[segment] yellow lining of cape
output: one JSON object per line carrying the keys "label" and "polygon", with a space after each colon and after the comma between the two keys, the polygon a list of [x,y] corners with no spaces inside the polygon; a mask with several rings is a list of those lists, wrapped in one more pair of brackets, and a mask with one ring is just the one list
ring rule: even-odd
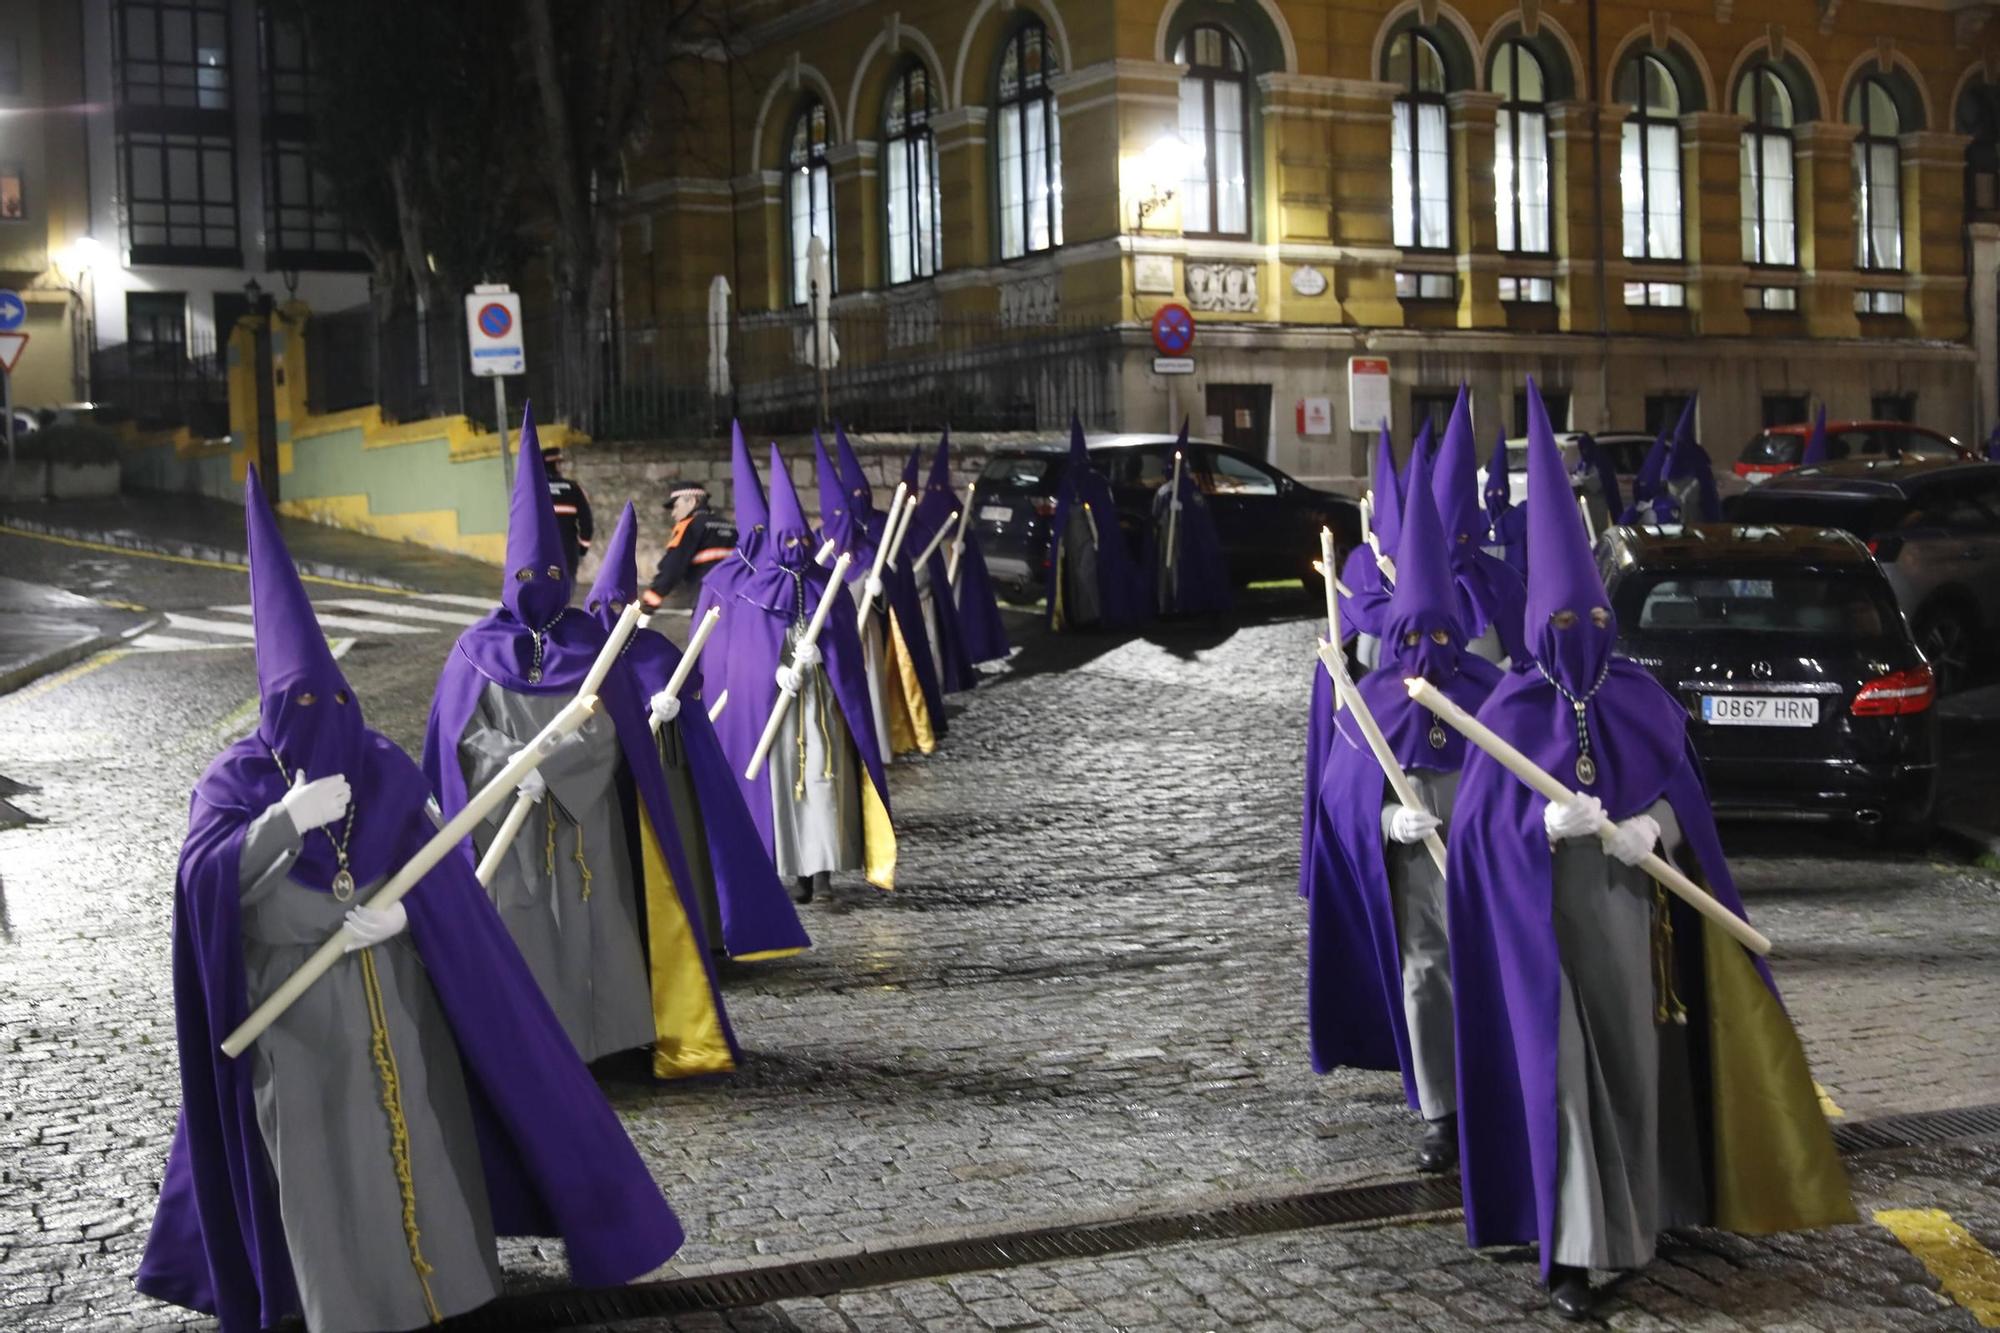
{"label": "yellow lining of cape", "polygon": [[1702,928],[1712,1087],[1714,1226],[1743,1234],[1768,1234],[1858,1221],[1846,1176],[1819,1102],[1797,1032],[1744,949],[1718,926],[1703,917]]}
{"label": "yellow lining of cape", "polygon": [[871,884],[884,891],[893,890],[896,859],[896,837],[887,808],[864,764],[860,777],[866,875]]}
{"label": "yellow lining of cape", "polygon": [[654,1076],[663,1079],[733,1071],[735,1065],[723,1030],[719,1009],[692,930],[648,814],[641,802],[639,812],[647,921],[649,972],[655,1033],[652,1062]]}
{"label": "yellow lining of cape", "polygon": [[793,956],[805,952],[803,947],[789,947],[730,955],[731,961],[740,963],[763,961]]}
{"label": "yellow lining of cape", "polygon": [[[914,748],[927,755],[936,750],[935,732],[910,652],[893,609],[887,615],[889,639],[886,665],[894,672],[887,692],[890,697],[890,729],[892,746],[900,755]],[[885,764],[890,756],[882,756]]]}

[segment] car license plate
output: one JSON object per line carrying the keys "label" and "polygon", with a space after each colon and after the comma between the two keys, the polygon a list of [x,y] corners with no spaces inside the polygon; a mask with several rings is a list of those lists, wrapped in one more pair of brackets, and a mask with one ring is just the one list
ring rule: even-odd
{"label": "car license plate", "polygon": [[1811,727],[1818,723],[1820,701],[1814,697],[1749,695],[1702,695],[1701,708],[1703,720],[1711,725],[1727,725],[1781,727]]}
{"label": "car license plate", "polygon": [[1013,514],[1011,507],[1003,505],[990,505],[982,507],[979,516],[982,522],[1005,523],[1011,521]]}

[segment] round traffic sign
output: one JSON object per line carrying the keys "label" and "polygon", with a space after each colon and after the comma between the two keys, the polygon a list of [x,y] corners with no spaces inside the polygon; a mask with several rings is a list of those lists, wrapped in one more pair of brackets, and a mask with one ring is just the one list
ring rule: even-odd
{"label": "round traffic sign", "polygon": [[490,302],[481,308],[477,316],[477,324],[483,334],[490,338],[497,339],[503,337],[511,330],[513,321],[511,314],[505,306],[496,302]]}
{"label": "round traffic sign", "polygon": [[8,331],[17,330],[25,323],[26,315],[25,304],[17,292],[10,290],[0,290],[0,330]]}
{"label": "round traffic sign", "polygon": [[1151,320],[1151,334],[1156,347],[1163,356],[1176,357],[1185,355],[1194,340],[1195,322],[1192,313],[1184,306],[1177,303],[1169,303],[1159,308]]}

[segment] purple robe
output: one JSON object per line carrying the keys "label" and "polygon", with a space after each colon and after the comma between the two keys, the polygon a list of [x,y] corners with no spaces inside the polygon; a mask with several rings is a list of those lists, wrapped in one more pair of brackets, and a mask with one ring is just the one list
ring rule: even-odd
{"label": "purple robe", "polygon": [[[1233,606],[1233,593],[1227,565],[1213,518],[1189,466],[1181,469],[1179,517],[1171,523],[1177,548],[1171,605],[1161,605],[1168,576],[1163,563],[1170,522],[1169,510],[1173,485],[1172,477],[1155,492],[1151,523],[1147,533],[1140,565],[1156,588],[1154,603],[1164,615],[1211,615],[1227,613]],[[1180,433],[1179,448],[1185,454],[1188,427],[1184,420]]]}
{"label": "purple robe", "polygon": [[1070,449],[1049,527],[1050,555],[1046,588],[1048,625],[1055,629],[1062,570],[1061,553],[1071,511],[1078,505],[1088,506],[1096,531],[1096,560],[1101,628],[1113,629],[1134,626],[1149,618],[1146,578],[1141,567],[1136,564],[1123,532],[1115,497],[1109,482],[1090,465],[1080,420],[1072,417]]}
{"label": "purple robe", "polygon": [[[950,567],[950,549],[955,541],[961,541],[956,582],[951,584],[951,598],[958,620],[958,633],[967,662],[974,664],[1005,659],[1011,651],[995,592],[973,527],[975,515],[965,514],[962,528],[940,548],[939,558],[948,574]],[[916,516],[937,531],[960,508],[962,501],[953,488],[950,466],[950,440],[948,430],[942,435]]]}

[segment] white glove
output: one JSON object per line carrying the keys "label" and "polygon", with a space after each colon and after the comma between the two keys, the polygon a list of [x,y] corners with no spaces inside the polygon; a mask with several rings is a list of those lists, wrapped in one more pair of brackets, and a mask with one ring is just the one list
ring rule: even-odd
{"label": "white glove", "polygon": [[801,672],[808,671],[822,662],[822,655],[815,642],[801,641],[794,646],[792,665]]}
{"label": "white glove", "polygon": [[1660,838],[1660,827],[1657,821],[1648,815],[1640,814],[1617,823],[1612,834],[1604,839],[1605,850],[1608,854],[1627,866],[1636,866],[1654,847]]}
{"label": "white glove", "polygon": [[[516,789],[520,795],[525,796],[532,801],[539,802],[545,796],[547,789],[546,781],[537,767],[529,772]],[[525,752],[525,748],[516,752],[514,758]]]}
{"label": "white glove", "polygon": [[777,685],[782,692],[791,695],[799,693],[801,681],[801,674],[795,667],[781,664],[776,669],[774,674]]}
{"label": "white glove", "polygon": [[351,789],[346,776],[339,774],[307,782],[302,771],[279,802],[301,837],[309,830],[332,823],[347,814],[351,799]]}
{"label": "white glove", "polygon": [[864,582],[864,595],[866,600],[871,603],[878,601],[882,598],[884,591],[884,585],[881,578],[871,573]]}
{"label": "white glove", "polygon": [[663,726],[672,723],[680,713],[681,704],[678,697],[663,689],[650,698],[650,709],[653,717]]}
{"label": "white glove", "polygon": [[344,951],[349,953],[383,943],[407,929],[407,913],[399,900],[384,909],[377,910],[364,905],[357,905],[345,914],[347,940]]}
{"label": "white glove", "polygon": [[1551,802],[1545,807],[1543,821],[1547,836],[1551,843],[1582,837],[1594,834],[1603,816],[1602,803],[1596,797],[1580,794],[1565,802]]}
{"label": "white glove", "polygon": [[1441,826],[1439,818],[1432,813],[1400,804],[1393,804],[1383,808],[1382,825],[1385,835],[1395,842],[1407,845],[1421,842]]}

